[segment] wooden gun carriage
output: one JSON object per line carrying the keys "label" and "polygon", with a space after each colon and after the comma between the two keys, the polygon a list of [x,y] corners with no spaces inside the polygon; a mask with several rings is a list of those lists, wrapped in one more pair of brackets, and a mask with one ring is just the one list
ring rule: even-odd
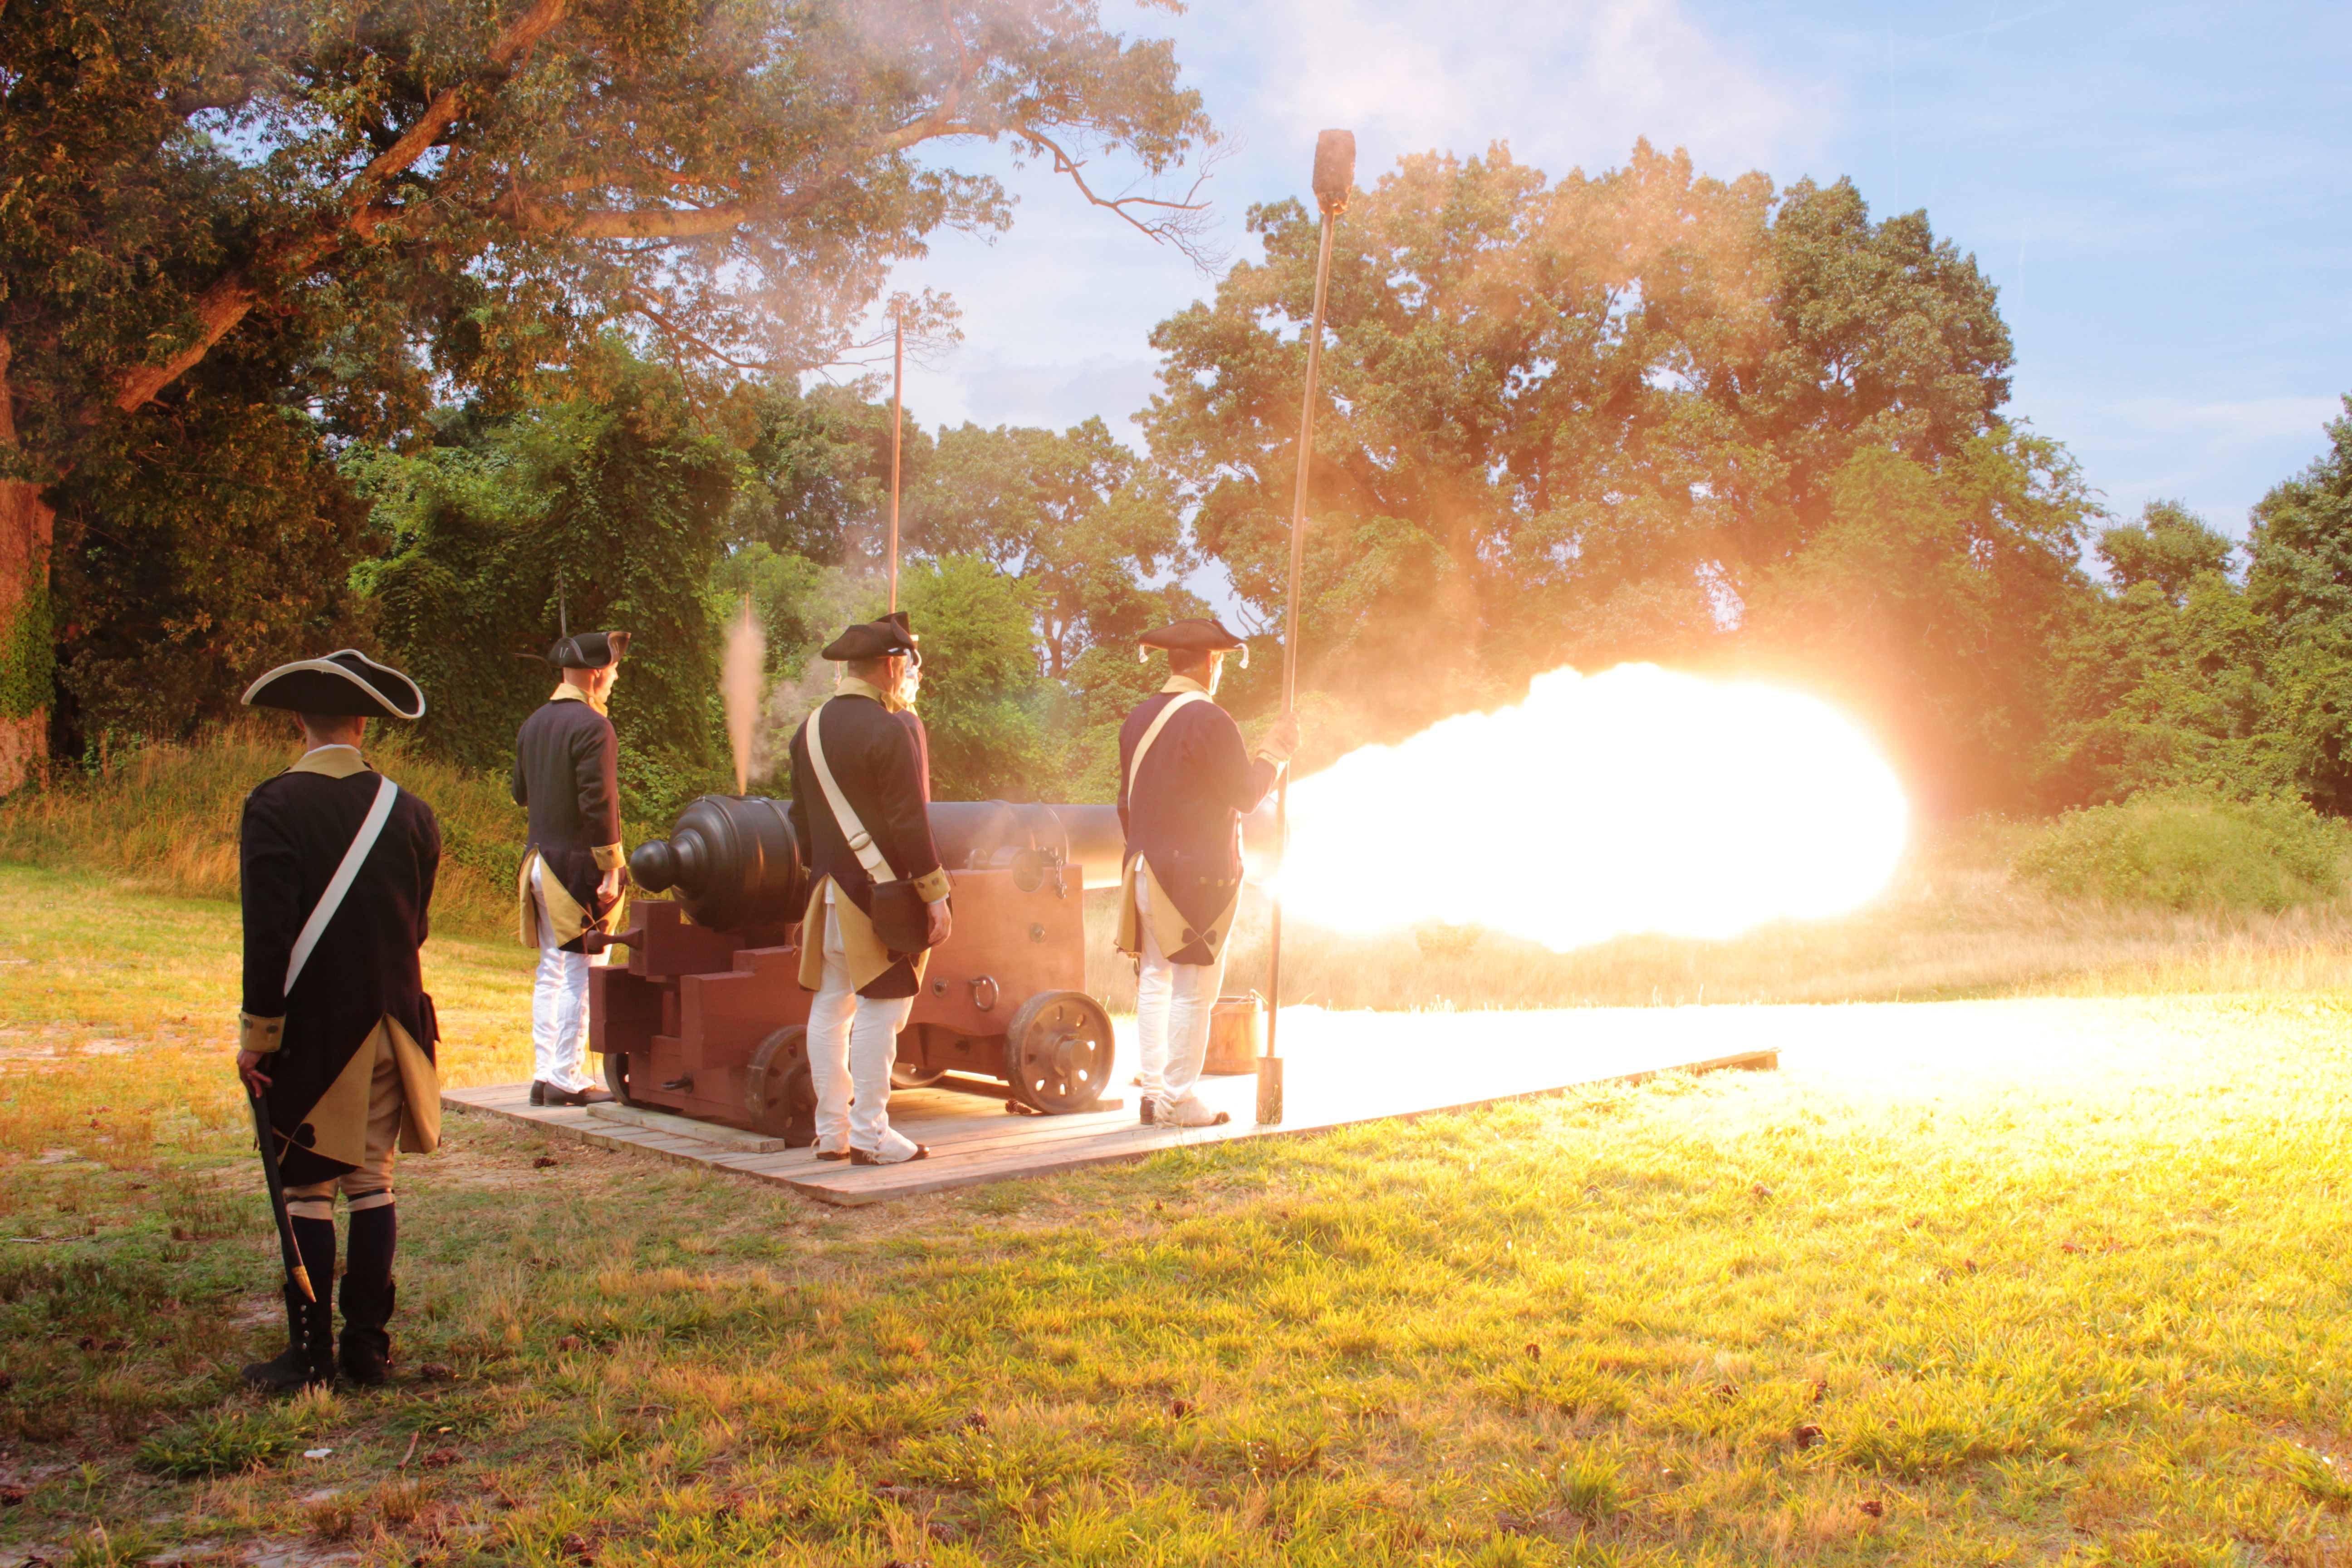
{"label": "wooden gun carriage", "polygon": [[[635,883],[673,899],[635,900],[626,931],[605,944],[625,946],[628,963],[591,969],[592,1048],[603,1055],[607,1085],[619,1101],[752,1130],[798,1146],[813,1140],[814,1091],[806,1064],[805,1026],[813,994],[799,986],[801,924],[810,889],[782,800],[710,795],[688,805],[667,839],[642,844],[629,860]],[[1094,1109],[1113,1079],[1114,1038],[1108,1011],[1086,988],[1084,891],[1119,885],[1124,842],[1114,806],[931,803],[932,833],[951,884],[953,934],[931,953],[907,1027],[900,1033],[892,1082],[900,1088],[992,1080],[1023,1107],[1048,1115]],[[1271,847],[1272,826],[1262,812],[1246,833],[1255,863]]]}

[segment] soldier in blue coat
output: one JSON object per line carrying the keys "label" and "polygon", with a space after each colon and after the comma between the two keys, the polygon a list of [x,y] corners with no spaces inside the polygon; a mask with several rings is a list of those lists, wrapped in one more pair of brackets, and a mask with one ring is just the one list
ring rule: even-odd
{"label": "soldier in blue coat", "polygon": [[[929,827],[927,736],[910,711],[921,656],[903,612],[848,627],[822,654],[844,666],[835,694],[812,713],[790,742],[791,822],[813,881],[803,929],[801,984],[814,992],[806,1030],[808,1059],[816,1097],[816,1157],[868,1166],[928,1158],[929,1151],[888,1124],[889,1071],[922,978],[929,949],[947,940],[951,929],[949,886]],[[922,929],[893,940],[876,902],[884,889],[920,908]]]}
{"label": "soldier in blue coat", "polygon": [[510,784],[512,798],[529,810],[529,841],[518,878],[519,936],[523,945],[540,950],[532,1011],[535,1067],[530,1103],[574,1107],[610,1100],[585,1066],[590,1028],[587,932],[617,933],[625,914],[625,876],[619,814],[616,736],[605,710],[631,637],[625,631],[603,631],[564,636],[551,647],[547,662],[562,673],[560,684],[520,728]]}
{"label": "soldier in blue coat", "polygon": [[[368,718],[420,718],[425,698],[407,677],[350,649],[271,669],[245,693],[246,704],[297,712],[307,746],[299,760],[247,796],[240,830],[244,953],[238,1074],[265,1100],[295,1244],[318,1293],[314,1302],[289,1281],[289,1348],[277,1359],[245,1368],[247,1382],[275,1393],[333,1382],[336,1369],[362,1385],[385,1382],[390,1359],[396,1226],[393,1176],[395,1152],[429,1152],[438,1144],[437,1029],[432,999],[423,989],[418,950],[425,939],[441,844],[431,808],[372,769],[359,750]],[[336,1250],[334,1204],[339,1191],[348,1208],[348,1247],[341,1299],[344,1324],[339,1356],[330,1338]]]}
{"label": "soldier in blue coat", "polygon": [[1292,715],[1280,716],[1254,751],[1245,744],[1237,723],[1213,700],[1226,652],[1247,649],[1244,641],[1213,619],[1182,619],[1141,638],[1142,647],[1167,649],[1171,673],[1166,685],[1133,710],[1121,728],[1118,807],[1127,842],[1118,946],[1139,960],[1138,1020],[1143,1123],[1209,1126],[1229,1120],[1195,1094],[1243,883],[1240,817],[1266,798],[1296,748],[1298,730]]}

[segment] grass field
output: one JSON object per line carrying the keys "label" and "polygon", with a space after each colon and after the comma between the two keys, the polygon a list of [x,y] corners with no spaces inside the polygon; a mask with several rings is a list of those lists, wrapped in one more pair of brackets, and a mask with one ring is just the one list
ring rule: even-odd
{"label": "grass field", "polygon": [[[2352,1047],[2324,931],[2247,957],[2268,976],[2304,962],[2301,993],[2032,997],[1912,1008],[1781,1010],[1785,1071],[1655,1083],[838,1213],[782,1193],[456,1117],[445,1152],[403,1163],[402,1376],[393,1389],[271,1405],[236,1390],[233,1365],[280,1343],[268,1223],[226,1061],[234,993],[234,906],[124,889],[121,877],[0,867],[0,1561],[587,1564],[1013,1564],[2352,1563],[2352,1251],[2343,1241]],[[438,938],[426,951],[455,1082],[521,1077],[527,952]],[[2108,992],[2164,983],[2110,965]]]}

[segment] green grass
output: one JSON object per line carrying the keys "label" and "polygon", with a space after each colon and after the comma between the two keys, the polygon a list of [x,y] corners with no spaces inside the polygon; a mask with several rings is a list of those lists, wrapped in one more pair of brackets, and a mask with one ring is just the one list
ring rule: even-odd
{"label": "green grass", "polygon": [[[2343,1563],[2352,1547],[2343,1470],[2352,1464],[2352,1251],[2342,1244],[2352,1007],[2338,994],[2032,999],[1884,1014],[1886,1036],[1769,1074],[1680,1079],[1307,1138],[1164,1154],[1145,1164],[841,1212],[763,1186],[452,1117],[447,1151],[404,1163],[397,1384],[276,1406],[236,1389],[233,1365],[278,1347],[272,1246],[227,1072],[234,910],[123,890],[111,879],[0,868],[12,921],[1,942],[0,1480],[26,1493],[0,1513],[0,1547],[58,1563],[351,1554],[361,1563],[1254,1564]],[[459,1078],[519,1077],[526,952],[437,940],[426,952]],[[1915,1045],[1903,1017],[1938,1018],[1982,1049]]]}

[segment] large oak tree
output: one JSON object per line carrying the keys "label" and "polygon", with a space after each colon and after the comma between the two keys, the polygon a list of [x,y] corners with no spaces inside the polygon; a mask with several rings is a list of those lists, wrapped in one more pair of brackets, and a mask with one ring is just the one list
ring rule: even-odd
{"label": "large oak tree", "polygon": [[[1483,157],[1410,156],[1358,197],[1337,228],[1310,494],[1302,655],[1307,681],[1359,704],[1370,732],[1412,728],[1468,701],[1508,697],[1538,670],[1646,658],[1716,663],[1761,652],[1869,675],[1845,683],[1923,780],[1950,774],[1948,752],[1994,745],[1992,765],[1971,760],[1962,795],[1979,802],[2024,778],[2040,721],[2042,648],[2055,605],[2079,586],[2074,561],[2089,501],[2063,453],[2000,424],[2011,349],[1990,282],[1916,212],[1874,221],[1853,186],[1716,180],[1643,144],[1621,169],[1550,180],[1496,146]],[[1281,604],[1318,221],[1295,202],[1253,209],[1265,258],[1232,268],[1213,298],[1160,322],[1152,340],[1169,359],[1145,426],[1193,504],[1199,541],[1269,622]]]}
{"label": "large oak tree", "polygon": [[[232,428],[236,409],[275,405],[352,437],[394,434],[454,390],[511,402],[614,331],[693,377],[798,369],[836,359],[889,268],[942,226],[985,230],[1009,222],[1010,202],[994,180],[925,159],[938,144],[992,140],[1066,173],[1080,193],[1159,237],[1186,244],[1194,214],[1180,202],[1106,194],[1090,161],[1111,154],[1153,176],[1171,173],[1212,134],[1165,42],[1127,40],[1103,28],[1091,0],[0,0],[0,790],[43,751],[50,678],[48,572],[59,499],[87,468],[170,450],[193,413]],[[267,340],[270,374],[221,374],[245,339]]]}

